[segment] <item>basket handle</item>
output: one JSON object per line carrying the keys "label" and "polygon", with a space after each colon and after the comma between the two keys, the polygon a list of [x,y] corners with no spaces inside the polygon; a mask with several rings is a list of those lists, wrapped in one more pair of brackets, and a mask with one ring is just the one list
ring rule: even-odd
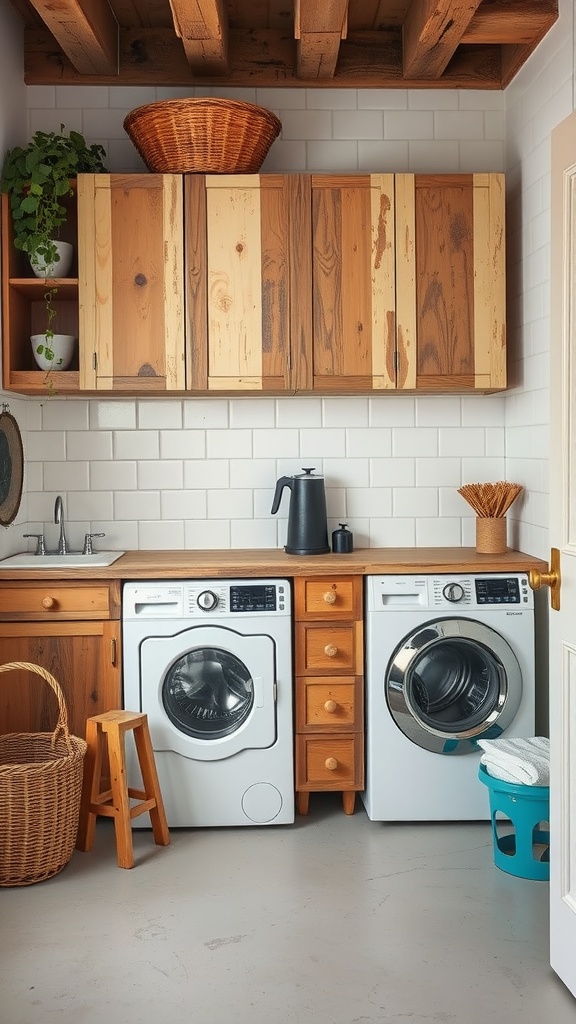
{"label": "basket handle", "polygon": [[12,670],[21,670],[30,671],[42,677],[51,687],[56,697],[58,705],[58,719],[51,740],[51,744],[53,751],[61,733],[65,742],[68,753],[72,754],[72,747],[68,725],[67,710],[62,690],[56,679],[45,669],[37,664],[25,662],[11,662],[0,665],[0,673]]}

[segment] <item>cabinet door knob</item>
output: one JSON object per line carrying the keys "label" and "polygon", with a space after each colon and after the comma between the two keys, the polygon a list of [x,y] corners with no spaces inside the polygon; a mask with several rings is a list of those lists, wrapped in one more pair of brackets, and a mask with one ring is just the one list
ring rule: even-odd
{"label": "cabinet door knob", "polygon": [[338,652],[338,648],[333,644],[327,644],[324,649],[324,652],[326,656],[331,658],[335,657]]}
{"label": "cabinet door knob", "polygon": [[324,602],[332,606],[336,601],[337,596],[335,590],[330,590],[324,594],[323,597]]}
{"label": "cabinet door knob", "polygon": [[50,609],[54,607],[56,603],[54,597],[50,596],[45,596],[42,600],[42,606],[46,609]]}
{"label": "cabinet door knob", "polygon": [[334,713],[336,710],[338,705],[334,700],[330,699],[324,703],[324,708],[326,712],[330,713]]}
{"label": "cabinet door knob", "polygon": [[328,757],[325,761],[325,768],[330,771],[336,770],[338,766],[338,762],[336,758],[332,757]]}

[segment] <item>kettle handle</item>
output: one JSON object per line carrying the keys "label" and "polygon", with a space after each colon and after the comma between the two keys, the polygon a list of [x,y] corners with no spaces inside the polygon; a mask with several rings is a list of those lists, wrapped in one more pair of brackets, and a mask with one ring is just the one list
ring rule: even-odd
{"label": "kettle handle", "polygon": [[278,510],[284,486],[292,487],[293,477],[287,476],[283,476],[277,480],[271,511],[271,514],[275,514]]}

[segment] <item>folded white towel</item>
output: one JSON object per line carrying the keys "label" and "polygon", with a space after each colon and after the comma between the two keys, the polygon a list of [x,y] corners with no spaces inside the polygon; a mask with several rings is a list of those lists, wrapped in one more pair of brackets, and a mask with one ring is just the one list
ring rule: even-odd
{"label": "folded white towel", "polygon": [[484,751],[479,762],[484,765],[488,774],[503,781],[515,784],[542,786],[549,786],[550,741],[547,737],[509,738],[502,737],[497,739],[481,739],[476,742]]}

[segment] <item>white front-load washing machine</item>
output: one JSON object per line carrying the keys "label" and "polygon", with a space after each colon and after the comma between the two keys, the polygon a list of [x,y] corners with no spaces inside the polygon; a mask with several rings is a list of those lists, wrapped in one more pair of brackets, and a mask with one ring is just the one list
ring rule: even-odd
{"label": "white front-load washing machine", "polygon": [[[168,824],[172,827],[286,824],[294,821],[292,684],[291,590],[289,581],[274,579],[232,580],[211,579],[194,581],[151,581],[123,585],[123,644],[124,708],[146,712]],[[140,783],[135,750],[127,748],[128,784],[137,788]],[[134,819],[134,826],[150,826],[148,814]]]}
{"label": "white front-load washing machine", "polygon": [[535,694],[534,626],[533,596],[526,573],[492,573],[488,574],[412,575],[384,575],[366,577],[366,788],[362,797],[369,819],[380,821],[442,820],[489,820],[490,811],[485,788],[478,779],[478,765],[482,751],[476,743],[481,738],[534,736]]}

